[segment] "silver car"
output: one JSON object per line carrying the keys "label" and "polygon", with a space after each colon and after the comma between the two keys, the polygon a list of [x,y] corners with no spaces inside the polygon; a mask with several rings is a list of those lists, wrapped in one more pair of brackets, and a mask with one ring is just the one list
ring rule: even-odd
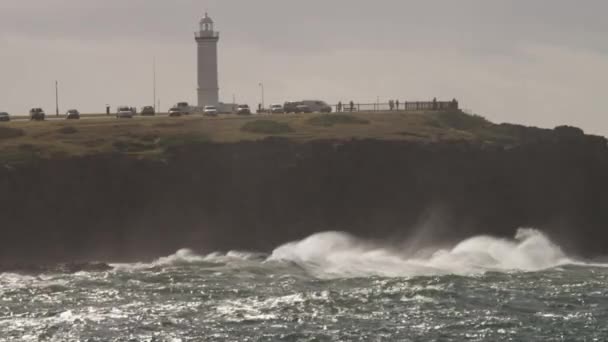
{"label": "silver car", "polygon": [[272,104],[270,108],[271,113],[276,114],[281,114],[285,113],[285,111],[283,107],[283,105],[279,104]]}
{"label": "silver car", "polygon": [[176,107],[174,107],[170,109],[168,113],[170,117],[179,117],[183,114],[181,109]]}
{"label": "silver car", "polygon": [[218,110],[217,107],[213,106],[205,106],[203,111],[204,115],[212,116],[216,116],[218,114]]}
{"label": "silver car", "polygon": [[118,108],[116,116],[118,118],[133,118],[134,112],[133,114],[133,110],[131,107],[123,106]]}

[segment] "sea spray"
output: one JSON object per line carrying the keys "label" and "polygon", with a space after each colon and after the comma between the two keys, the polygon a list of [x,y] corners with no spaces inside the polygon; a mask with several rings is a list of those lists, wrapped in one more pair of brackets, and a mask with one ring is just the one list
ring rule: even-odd
{"label": "sea spray", "polygon": [[410,252],[403,253],[396,249],[366,242],[345,233],[331,232],[317,234],[298,242],[289,243],[278,248],[273,252],[269,260],[294,262],[309,270],[315,276],[326,278],[381,276],[386,277],[405,277],[427,275],[454,274],[463,275],[480,273],[490,271],[537,271],[576,262],[566,256],[559,247],[550,241],[548,237],[541,232],[533,229],[519,229],[514,239],[504,239],[487,236],[478,236],[465,240],[450,249],[439,249],[426,258],[409,258]]}
{"label": "sea spray", "polygon": [[[302,240],[285,244],[275,249],[269,256],[263,253],[236,251],[225,253],[215,252],[204,256],[189,249],[182,249],[171,255],[160,258],[150,263],[122,264],[112,264],[119,269],[139,269],[161,267],[175,267],[192,265],[205,266],[217,266],[226,265],[256,267],[267,269],[276,268],[290,270],[289,265],[294,265],[311,276],[322,279],[341,278],[352,278],[373,276],[386,277],[409,277],[453,274],[458,275],[473,275],[486,272],[539,271],[565,265],[587,265],[568,256],[544,234],[538,230],[522,228],[518,230],[514,238],[508,239],[485,236],[478,236],[467,239],[450,248],[433,248],[426,245],[418,250],[410,248],[403,250],[390,246],[364,240],[343,232],[326,232],[315,234]],[[592,264],[597,267],[603,267],[603,264]]]}

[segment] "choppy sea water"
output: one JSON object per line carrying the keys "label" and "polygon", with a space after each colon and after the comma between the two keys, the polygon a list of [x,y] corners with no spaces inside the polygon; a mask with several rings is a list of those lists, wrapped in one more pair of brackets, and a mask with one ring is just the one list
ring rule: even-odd
{"label": "choppy sea water", "polygon": [[270,255],[236,252],[225,254],[198,255],[188,249],[150,263],[112,265],[113,270],[65,274],[49,272],[36,275],[0,274],[0,341],[604,341],[608,340],[608,269],[605,265],[584,263],[570,259],[541,233],[533,230],[521,230],[513,241],[479,237],[464,241],[453,248],[417,255],[366,243],[342,233],[325,233],[312,236],[308,239],[279,247]]}

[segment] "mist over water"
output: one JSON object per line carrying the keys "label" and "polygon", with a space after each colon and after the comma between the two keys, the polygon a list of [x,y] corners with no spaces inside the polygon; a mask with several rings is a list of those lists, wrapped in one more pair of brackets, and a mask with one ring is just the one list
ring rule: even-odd
{"label": "mist over water", "polygon": [[608,329],[603,323],[608,317],[607,269],[601,264],[589,264],[569,257],[543,234],[533,229],[520,229],[512,239],[500,239],[487,236],[472,237],[449,248],[399,248],[366,241],[341,232],[325,232],[278,247],[270,254],[237,251],[204,255],[185,249],[149,263],[115,264],[112,270],[102,272],[46,273],[39,275],[0,274],[0,341],[54,341],[77,340],[100,341],[200,341],[266,340],[305,341],[433,340],[442,339],[475,341],[546,340],[560,336],[567,340],[608,340]]}

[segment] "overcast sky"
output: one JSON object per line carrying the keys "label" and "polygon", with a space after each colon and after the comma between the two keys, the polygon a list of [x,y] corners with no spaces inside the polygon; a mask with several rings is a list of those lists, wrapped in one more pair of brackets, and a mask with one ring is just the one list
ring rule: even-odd
{"label": "overcast sky", "polygon": [[265,83],[267,103],[307,98],[320,98],[334,103],[338,101],[373,102],[376,98],[410,100],[458,98],[463,107],[497,122],[512,122],[548,127],[564,124],[577,125],[592,133],[608,135],[608,113],[605,102],[608,78],[608,0],[418,0],[305,0],[0,0],[0,109],[15,114],[25,114],[32,106],[41,106],[49,112],[54,112],[54,81],[59,79],[61,111],[74,107],[86,112],[102,112],[106,104],[140,106],[152,104],[152,60],[157,57],[158,95],[163,109],[181,100],[196,101],[196,47],[193,35],[206,8],[220,32],[220,97],[228,103],[234,94],[238,101],[255,106],[260,100],[259,82]]}

